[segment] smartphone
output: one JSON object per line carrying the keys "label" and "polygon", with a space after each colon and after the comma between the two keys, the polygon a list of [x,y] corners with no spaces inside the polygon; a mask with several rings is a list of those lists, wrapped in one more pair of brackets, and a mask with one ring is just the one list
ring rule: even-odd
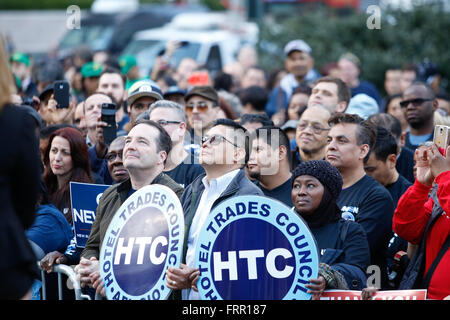
{"label": "smartphone", "polygon": [[104,140],[105,144],[110,145],[112,141],[116,138],[117,129],[116,124],[116,105],[113,103],[103,103],[102,106],[101,120],[107,123],[107,126],[103,128],[103,132]]}
{"label": "smartphone", "polygon": [[442,125],[436,125],[434,131],[434,137],[433,141],[437,146],[442,155],[446,156],[446,150],[449,144],[450,140],[450,135],[449,137],[450,131],[450,127]]}
{"label": "smartphone", "polygon": [[66,81],[55,81],[53,86],[54,92],[54,99],[56,100],[57,104],[57,108],[68,108],[69,106],[69,83]]}

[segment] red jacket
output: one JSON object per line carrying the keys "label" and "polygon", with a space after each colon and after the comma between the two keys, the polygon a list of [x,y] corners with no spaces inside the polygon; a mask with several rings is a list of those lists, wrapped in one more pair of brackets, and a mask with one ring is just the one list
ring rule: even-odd
{"label": "red jacket", "polygon": [[[431,197],[428,197],[431,187],[426,186],[417,181],[407,190],[399,200],[393,219],[393,230],[403,239],[414,244],[420,244],[427,223],[430,217],[434,202]],[[446,171],[437,176],[435,180],[438,186],[437,195],[440,205],[444,211],[442,215],[438,217],[426,235],[425,262],[425,275],[433,262],[450,232],[450,190],[450,171]],[[431,279],[428,289],[428,299],[443,299],[450,294],[450,250],[448,250],[436,268]]]}

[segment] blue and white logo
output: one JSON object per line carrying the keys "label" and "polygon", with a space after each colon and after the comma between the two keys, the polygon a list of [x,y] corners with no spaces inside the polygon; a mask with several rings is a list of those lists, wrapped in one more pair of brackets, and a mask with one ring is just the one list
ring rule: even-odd
{"label": "blue and white logo", "polygon": [[167,267],[180,267],[184,236],[184,217],[181,204],[175,193],[166,186],[158,185],[150,185],[140,189],[131,195],[122,205],[116,213],[109,226],[102,244],[100,255],[100,270],[104,283],[107,298],[115,300],[135,299],[156,300],[166,299],[172,291],[164,284]]}
{"label": "blue and white logo", "polygon": [[104,191],[111,186],[107,185],[102,185],[74,182],[70,182],[70,190],[72,213],[72,217],[75,234],[75,238],[77,247],[84,248],[90,233],[96,214],[96,210],[100,199]]}
{"label": "blue and white logo", "polygon": [[195,263],[201,272],[197,285],[201,299],[210,300],[222,299],[227,300],[278,300],[285,299],[308,300],[311,296],[305,286],[311,278],[317,278],[319,259],[316,243],[314,238],[303,220],[282,203],[274,199],[258,196],[241,196],[234,197],[219,204],[209,215],[200,233],[196,248]]}

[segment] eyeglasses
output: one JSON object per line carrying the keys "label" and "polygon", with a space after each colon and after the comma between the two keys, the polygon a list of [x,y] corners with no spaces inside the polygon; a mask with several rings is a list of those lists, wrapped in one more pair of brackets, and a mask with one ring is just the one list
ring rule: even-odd
{"label": "eyeglasses", "polygon": [[218,134],[208,137],[204,136],[203,138],[202,136],[202,144],[208,142],[212,145],[217,145],[223,140],[231,144],[236,147],[240,147],[239,146],[228,140],[223,136]]}
{"label": "eyeglasses", "polygon": [[106,154],[105,158],[107,161],[108,162],[113,162],[118,156],[121,161],[123,158],[123,152],[121,151],[119,152],[111,152],[107,154]]}
{"label": "eyeglasses", "polygon": [[188,114],[192,113],[195,107],[196,107],[198,112],[202,113],[208,111],[209,107],[208,103],[204,101],[200,101],[196,104],[194,103],[190,103],[185,106],[185,110]]}
{"label": "eyeglasses", "polygon": [[169,124],[179,124],[182,122],[178,121],[170,121],[162,119],[155,121],[162,126],[165,126]]}
{"label": "eyeglasses", "polygon": [[406,100],[402,101],[399,103],[401,107],[401,108],[405,108],[411,103],[414,107],[418,107],[419,106],[425,102],[427,101],[431,101],[433,99],[429,99],[417,98],[416,99]]}
{"label": "eyeglasses", "polygon": [[297,127],[300,131],[304,131],[306,128],[311,127],[312,131],[316,134],[321,134],[323,130],[324,131],[327,131],[331,129],[329,128],[323,128],[316,124],[312,124],[304,122],[300,122],[302,123],[298,123]]}

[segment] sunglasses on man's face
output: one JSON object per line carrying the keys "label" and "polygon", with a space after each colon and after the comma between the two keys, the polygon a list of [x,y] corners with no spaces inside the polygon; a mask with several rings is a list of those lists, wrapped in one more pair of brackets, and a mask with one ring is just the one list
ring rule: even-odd
{"label": "sunglasses on man's face", "polygon": [[227,139],[223,136],[218,134],[210,136],[209,137],[207,136],[202,137],[202,144],[209,142],[209,144],[214,145],[219,145],[222,140],[227,142],[231,144],[236,147],[238,147],[237,145]]}
{"label": "sunglasses on man's face", "polygon": [[415,107],[417,107],[421,105],[425,102],[427,101],[431,101],[433,99],[429,99],[417,98],[416,99],[406,100],[402,101],[399,103],[401,107],[402,108],[406,108],[410,103]]}
{"label": "sunglasses on man's face", "polygon": [[185,106],[185,112],[189,114],[193,112],[194,108],[196,108],[198,112],[202,113],[208,111],[209,107],[208,103],[203,101],[199,101],[196,105],[195,103],[190,103]]}
{"label": "sunglasses on man's face", "polygon": [[158,119],[160,120],[155,121],[162,126],[166,126],[170,124],[179,124],[182,122],[178,121],[170,121],[162,119]]}

